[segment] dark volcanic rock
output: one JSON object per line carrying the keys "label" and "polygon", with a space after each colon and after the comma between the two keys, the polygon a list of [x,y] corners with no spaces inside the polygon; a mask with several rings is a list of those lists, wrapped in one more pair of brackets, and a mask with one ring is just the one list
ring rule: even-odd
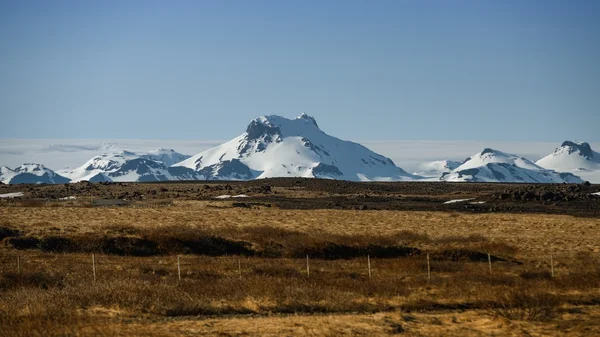
{"label": "dark volcanic rock", "polygon": [[342,176],[343,174],[336,166],[319,163],[318,165],[313,168],[313,174],[317,177],[327,177]]}
{"label": "dark volcanic rock", "polygon": [[254,178],[252,171],[244,164],[238,159],[230,159],[232,160],[222,161],[216,164],[206,167],[199,171],[207,180],[220,179],[226,178],[230,179],[249,180]]}

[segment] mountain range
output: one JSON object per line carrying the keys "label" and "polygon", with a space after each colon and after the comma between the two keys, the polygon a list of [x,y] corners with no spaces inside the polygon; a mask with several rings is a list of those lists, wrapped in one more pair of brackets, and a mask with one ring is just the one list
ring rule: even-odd
{"label": "mountain range", "polygon": [[170,149],[160,149],[139,153],[121,150],[116,146],[105,148],[106,152],[93,157],[79,167],[63,169],[55,172],[40,164],[25,164],[13,169],[0,167],[0,181],[4,183],[63,183],[83,181],[100,182],[133,182],[177,180],[245,180],[278,177],[299,177],[337,179],[355,181],[424,181],[471,182],[573,183],[580,183],[586,180],[600,182],[600,154],[593,151],[588,143],[566,141],[551,154],[534,163],[528,159],[493,149],[487,148],[463,161],[441,160],[422,164],[417,171],[411,174],[396,165],[391,159],[376,153],[357,143],[347,141],[328,135],[320,129],[315,119],[303,113],[298,118],[290,119],[275,115],[263,116],[252,120],[241,135],[216,147],[192,156],[185,155]]}
{"label": "mountain range", "polygon": [[189,157],[171,150],[165,149],[160,149],[140,154],[127,151],[121,151],[101,154],[92,158],[81,166],[73,169],[67,169],[58,171],[58,173],[74,182],[82,181],[99,182],[127,182],[131,181],[140,182],[162,181],[173,180],[199,180],[203,178],[199,173],[193,170],[180,167],[173,167],[172,165]]}
{"label": "mountain range", "polygon": [[481,152],[468,158],[460,165],[449,172],[441,174],[440,180],[455,182],[509,182],[532,183],[583,183],[582,179],[570,173],[560,173],[540,167],[528,159],[489,148],[486,148]]}

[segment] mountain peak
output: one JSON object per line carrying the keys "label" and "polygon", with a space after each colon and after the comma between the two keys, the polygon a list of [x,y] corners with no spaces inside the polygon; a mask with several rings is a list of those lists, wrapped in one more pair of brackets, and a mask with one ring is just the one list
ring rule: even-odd
{"label": "mountain peak", "polygon": [[136,153],[129,151],[125,150],[121,150],[120,152],[119,150],[119,154],[125,156],[137,156]]}
{"label": "mountain peak", "polygon": [[594,154],[592,150],[590,145],[586,142],[570,141],[564,141],[561,145],[561,147],[566,147],[570,148],[569,153],[575,152],[577,151],[583,156],[587,158],[594,158]]}
{"label": "mountain peak", "polygon": [[47,170],[47,169],[44,165],[35,163],[25,163],[15,168],[14,172],[15,171],[22,172],[29,172]]}
{"label": "mountain peak", "polygon": [[413,175],[426,177],[429,178],[437,178],[441,177],[445,173],[447,173],[455,169],[461,165],[464,161],[446,160],[438,160],[434,161],[423,163],[418,167],[419,171],[413,173]]}
{"label": "mountain peak", "polygon": [[482,155],[488,154],[493,155],[506,155],[506,154],[498,150],[493,149],[489,148],[486,148],[479,154]]}
{"label": "mountain peak", "polygon": [[176,151],[174,149],[162,148],[159,148],[151,150],[150,149],[149,153],[171,153]]}
{"label": "mountain peak", "polygon": [[273,117],[280,117],[278,116],[263,116],[252,120],[247,127],[246,131],[248,140],[252,140],[257,139],[263,136],[272,136],[281,135],[281,131],[279,127],[272,122]]}
{"label": "mountain peak", "polygon": [[560,172],[571,172],[580,176],[585,180],[597,182],[600,178],[600,153],[593,151],[591,147],[587,142],[571,141],[567,140],[562,143],[560,147],[556,148],[553,152],[537,161],[536,164],[547,169],[551,169]]}
{"label": "mountain peak", "polygon": [[318,128],[318,125],[314,117],[312,117],[308,115],[304,112],[302,112],[301,115],[296,118],[296,120],[303,120],[307,121],[311,123],[316,127]]}
{"label": "mountain peak", "polygon": [[307,124],[319,128],[315,118],[310,116],[303,112],[300,116],[292,119],[288,118],[278,115],[267,115],[261,116],[252,120],[250,124],[257,124],[257,123],[274,126],[280,127],[283,125],[298,125],[298,123]]}
{"label": "mountain peak", "polygon": [[155,161],[163,162],[166,166],[170,166],[176,163],[185,160],[191,156],[183,154],[176,152],[174,149],[160,148],[158,149],[152,150],[144,154],[140,154],[139,157]]}
{"label": "mountain peak", "polygon": [[576,141],[572,141],[566,140],[560,145],[563,146],[588,146],[590,145],[586,142]]}
{"label": "mountain peak", "polygon": [[289,119],[278,115],[266,115],[253,119],[249,124],[246,130],[246,137],[248,141],[257,140],[262,138],[268,141],[280,139],[289,136],[305,136],[309,134],[319,133],[323,132],[319,128],[315,119],[303,112],[301,115],[293,119]]}

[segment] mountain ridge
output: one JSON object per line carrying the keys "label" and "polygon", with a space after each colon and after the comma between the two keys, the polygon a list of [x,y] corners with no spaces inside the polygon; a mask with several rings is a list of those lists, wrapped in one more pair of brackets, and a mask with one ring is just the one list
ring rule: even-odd
{"label": "mountain ridge", "polygon": [[178,153],[171,149],[159,149],[140,154],[124,150],[100,154],[90,159],[81,166],[71,169],[65,169],[58,172],[69,178],[74,182],[82,181],[101,182],[105,181],[110,182],[125,182],[132,181],[136,182],[155,181],[178,180],[199,180],[200,176],[192,170],[186,170],[178,168],[171,168],[170,164],[177,160],[187,158],[189,156]]}

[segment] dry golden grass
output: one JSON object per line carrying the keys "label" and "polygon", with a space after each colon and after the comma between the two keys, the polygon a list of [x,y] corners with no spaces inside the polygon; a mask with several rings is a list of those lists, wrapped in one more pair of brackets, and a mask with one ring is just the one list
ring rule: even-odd
{"label": "dry golden grass", "polygon": [[[531,258],[546,259],[550,252],[566,255],[580,253],[600,253],[600,219],[575,217],[562,215],[526,214],[480,214],[432,212],[326,210],[283,210],[272,208],[251,209],[223,207],[224,203],[215,203],[200,201],[176,202],[176,206],[150,209],[119,208],[23,207],[0,207],[0,221],[7,225],[25,230],[33,234],[47,235],[49,230],[55,233],[81,234],[102,232],[108,227],[160,228],[166,226],[188,226],[192,228],[219,230],[226,228],[254,227],[263,225],[303,232],[324,231],[335,234],[368,235],[388,236],[404,231],[427,235],[432,238],[449,237],[464,237],[470,235],[479,235],[493,242],[500,242],[518,247],[521,254],[518,258]],[[424,245],[425,249],[437,247]]]}
{"label": "dry golden grass", "polygon": [[452,337],[475,336],[556,336],[595,336],[600,334],[600,310],[589,307],[586,311],[573,314],[564,314],[561,318],[561,329],[557,329],[555,324],[540,322],[517,322],[490,316],[477,311],[422,313],[407,313],[397,312],[370,314],[334,315],[252,317],[210,318],[191,321],[162,322],[157,324],[108,325],[109,329],[120,330],[123,336],[131,335],[134,330],[138,335],[159,336],[187,336],[191,335],[210,336],[386,336],[394,335],[405,336],[445,336]]}
{"label": "dry golden grass", "polygon": [[[587,308],[583,311],[563,314],[557,328],[557,323],[512,321],[488,315],[479,311],[410,313],[394,312],[370,314],[292,315],[278,315],[253,317],[201,318],[197,319],[141,321],[132,316],[127,323],[113,321],[110,317],[121,313],[92,307],[88,312],[107,317],[100,321],[103,325],[93,325],[100,320],[92,320],[78,326],[64,327],[65,333],[60,336],[148,336],[152,337],[173,336],[309,336],[388,336],[392,335],[418,337],[427,336],[445,336],[452,337],[475,336],[515,336],[554,337],[597,336],[600,332],[600,311],[596,308]],[[51,336],[47,334],[32,334],[30,329],[21,334],[11,334],[0,332],[0,336]]]}
{"label": "dry golden grass", "polygon": [[[5,240],[0,252],[0,336],[126,336],[245,335],[268,336],[294,335],[317,336],[382,336],[402,333],[407,336],[522,336],[592,336],[600,333],[600,219],[553,215],[329,210],[292,211],[273,208],[233,208],[224,203],[185,200],[172,206],[152,209],[64,207],[0,207],[0,227],[19,230],[25,237],[58,238],[68,253],[58,253],[54,250],[14,250]],[[431,252],[432,279],[427,281],[427,265],[424,254],[402,257],[371,259],[372,279],[368,277],[366,256],[350,255],[351,259],[311,259],[311,273],[308,279],[305,259],[301,258],[307,250],[316,254],[327,248],[326,243],[334,244],[345,252],[354,247],[359,254],[378,247],[410,246]],[[105,241],[115,238],[136,238],[149,240],[159,245],[144,257],[121,256],[123,251],[97,255],[97,282],[93,282],[91,256]],[[488,262],[452,261],[442,254],[449,249],[466,249],[497,254],[510,261],[493,263],[493,274],[489,275]],[[252,256],[206,256],[209,252],[180,245],[186,239],[192,244],[228,246],[230,242],[247,241]],[[550,277],[549,252],[554,254],[556,277]],[[177,275],[177,258],[174,254],[181,254],[181,283]],[[21,274],[16,272],[16,256],[21,255]]]}

